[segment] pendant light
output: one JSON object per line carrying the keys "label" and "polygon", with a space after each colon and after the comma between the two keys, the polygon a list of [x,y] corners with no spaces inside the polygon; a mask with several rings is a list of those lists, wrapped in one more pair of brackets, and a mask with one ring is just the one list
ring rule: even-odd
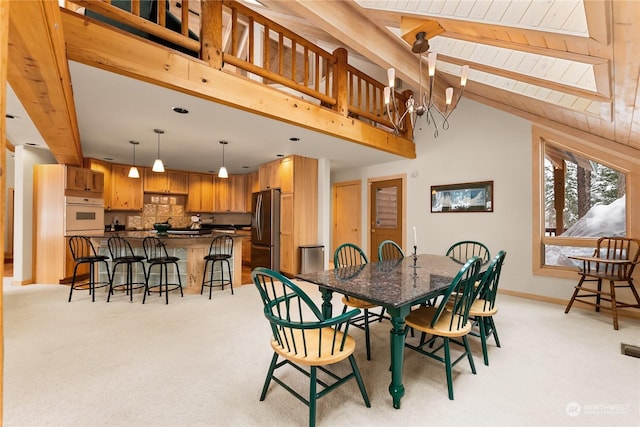
{"label": "pendant light", "polygon": [[154,162],[152,167],[152,171],[155,172],[165,172],[164,166],[162,161],[160,157],[160,135],[164,133],[164,131],[160,129],[154,129],[154,132],[158,135],[157,148],[157,157]]}
{"label": "pendant light", "polygon": [[218,173],[217,177],[220,178],[228,178],[228,172],[225,166],[224,157],[224,147],[229,143],[226,141],[219,141],[219,142],[222,146],[222,165],[219,170]]}
{"label": "pendant light", "polygon": [[129,171],[128,176],[130,178],[140,178],[140,175],[138,170],[136,166],[135,152],[136,146],[140,143],[137,141],[129,141],[130,145],[131,143],[133,147],[133,163]]}

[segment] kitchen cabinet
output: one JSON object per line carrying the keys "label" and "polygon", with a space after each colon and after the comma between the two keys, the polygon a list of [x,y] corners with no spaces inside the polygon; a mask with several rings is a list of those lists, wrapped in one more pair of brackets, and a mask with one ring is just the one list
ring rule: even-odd
{"label": "kitchen cabinet", "polygon": [[275,188],[280,188],[280,168],[281,160],[277,160],[259,166],[259,181],[260,191]]}
{"label": "kitchen cabinet", "polygon": [[189,173],[188,182],[188,193],[186,211],[189,212],[200,212],[205,213],[214,212],[214,175],[210,174]]}
{"label": "kitchen cabinet", "polygon": [[227,179],[214,178],[214,212],[245,212],[245,175],[229,175]]}
{"label": "kitchen cabinet", "polygon": [[281,175],[281,187],[280,248],[280,269],[285,275],[293,276],[300,272],[300,259],[299,246],[317,244],[318,200],[318,167],[317,160],[300,156],[290,156],[282,160],[280,169]]}
{"label": "kitchen cabinet", "polygon": [[259,172],[256,171],[245,175],[245,212],[251,212],[252,206],[252,193],[260,191]]}
{"label": "kitchen cabinet", "polygon": [[128,174],[130,167],[129,165],[111,164],[111,197],[109,203],[111,210],[124,210],[139,211],[143,209],[143,203],[144,199],[142,178],[129,178]]}
{"label": "kitchen cabinet", "polygon": [[102,173],[104,177],[103,193],[104,205],[106,210],[111,210],[111,190],[112,186],[111,181],[111,163],[91,158],[87,158],[84,162],[84,166],[89,169],[93,171]]}
{"label": "kitchen cabinet", "polygon": [[66,166],[65,194],[70,196],[89,197],[103,197],[104,183],[104,177],[103,173],[86,168],[71,166]]}
{"label": "kitchen cabinet", "polygon": [[144,192],[151,193],[176,194],[188,194],[188,172],[167,170],[163,173],[154,172],[149,168],[144,168]]}

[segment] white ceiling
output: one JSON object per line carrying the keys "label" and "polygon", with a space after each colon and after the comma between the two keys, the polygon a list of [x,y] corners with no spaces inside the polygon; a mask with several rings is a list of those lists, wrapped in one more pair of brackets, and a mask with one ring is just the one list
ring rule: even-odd
{"label": "white ceiling", "polygon": [[[160,138],[160,154],[167,168],[200,172],[217,171],[222,161],[222,147],[218,142],[226,139],[225,163],[230,173],[247,173],[256,170],[260,164],[276,159],[278,154],[288,155],[295,154],[316,158],[329,159],[332,170],[375,164],[401,159],[398,156],[371,149],[330,136],[259,116],[96,68],[70,61],[70,69],[83,156],[128,164],[132,162],[133,150],[129,140],[141,142],[136,149],[136,164],[150,167],[157,155],[157,128],[166,131]],[[7,119],[7,140],[14,145],[33,143],[46,149],[46,144],[12,91],[8,86],[7,114],[16,115],[18,119]],[[189,110],[189,114],[176,114],[171,107],[181,107]],[[296,142],[289,141],[291,137],[301,138]]]}

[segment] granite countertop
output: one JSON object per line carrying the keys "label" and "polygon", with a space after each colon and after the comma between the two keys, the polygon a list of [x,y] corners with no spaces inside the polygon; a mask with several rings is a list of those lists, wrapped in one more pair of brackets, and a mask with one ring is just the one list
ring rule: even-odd
{"label": "granite countertop", "polygon": [[178,239],[182,240],[189,239],[210,239],[219,235],[228,235],[233,238],[242,238],[243,235],[233,233],[215,232],[204,234],[174,234],[160,235],[154,230],[132,230],[130,231],[104,232],[104,235],[91,236],[98,238],[107,238],[116,235],[129,239],[143,239],[147,237],[157,237],[161,239]]}

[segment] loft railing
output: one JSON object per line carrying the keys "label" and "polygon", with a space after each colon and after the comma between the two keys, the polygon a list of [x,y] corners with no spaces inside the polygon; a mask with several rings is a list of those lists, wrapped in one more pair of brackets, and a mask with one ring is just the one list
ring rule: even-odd
{"label": "loft railing", "polygon": [[[183,51],[208,62],[210,66],[242,76],[332,109],[341,114],[393,131],[393,126],[386,114],[383,92],[385,85],[348,64],[347,50],[340,48],[330,53],[243,5],[232,0],[216,1],[184,0],[178,1],[122,0],[74,0],[72,4],[82,6],[96,17],[112,25]],[[404,107],[408,94],[396,93],[398,105]],[[410,138],[412,131],[407,118],[404,136]]]}

